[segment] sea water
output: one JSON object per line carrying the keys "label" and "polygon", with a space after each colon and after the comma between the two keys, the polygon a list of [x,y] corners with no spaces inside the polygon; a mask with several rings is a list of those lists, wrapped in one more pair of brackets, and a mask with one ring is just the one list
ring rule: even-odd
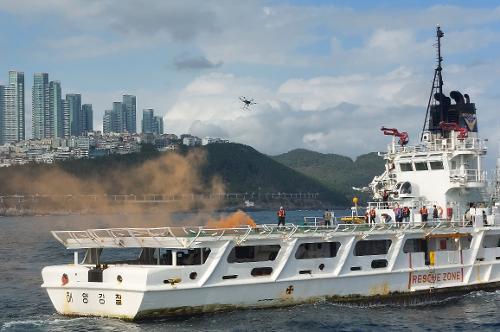
{"label": "sea water", "polygon": [[[129,215],[125,215],[9,217],[0,218],[0,331],[305,331],[399,331],[403,329],[435,331],[459,330],[468,331],[500,331],[500,291],[490,293],[480,291],[439,301],[409,306],[392,305],[359,307],[346,305],[337,305],[325,302],[274,309],[248,309],[178,318],[167,318],[136,322],[127,322],[116,319],[98,318],[72,318],[59,315],[55,312],[45,291],[41,286],[41,269],[45,266],[73,262],[73,255],[51,236],[50,230],[76,230],[103,227],[144,227],[166,225],[167,215]],[[302,223],[304,216],[321,216],[323,211],[288,211],[287,222]],[[200,220],[200,214],[178,213],[168,217],[170,223],[182,224]],[[276,223],[276,212],[273,211],[248,212],[259,223]]]}

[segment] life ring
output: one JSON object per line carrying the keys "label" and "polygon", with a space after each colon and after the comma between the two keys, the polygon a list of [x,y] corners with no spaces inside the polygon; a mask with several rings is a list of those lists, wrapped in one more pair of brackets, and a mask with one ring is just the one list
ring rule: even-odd
{"label": "life ring", "polygon": [[66,286],[64,285],[68,284],[69,280],[68,275],[65,273],[64,273],[61,278],[62,286]]}

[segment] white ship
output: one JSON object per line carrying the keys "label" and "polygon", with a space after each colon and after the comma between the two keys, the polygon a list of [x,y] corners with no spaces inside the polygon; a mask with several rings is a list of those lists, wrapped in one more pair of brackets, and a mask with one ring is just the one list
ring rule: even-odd
{"label": "white ship", "polygon": [[[383,301],[413,301],[422,297],[481,289],[497,289],[500,285],[500,206],[488,204],[485,194],[486,180],[482,159],[486,152],[485,142],[478,137],[475,106],[467,95],[451,92],[454,103],[442,92],[440,41],[443,33],[437,28],[438,63],[421,142],[414,146],[408,145],[408,136],[394,129],[384,128],[384,133],[395,136],[385,155],[386,170],[370,184],[375,201],[368,204],[368,211],[375,211],[373,221],[322,226],[315,223],[304,226],[289,224],[285,226],[263,225],[234,228],[178,227],[92,229],[80,231],[53,231],[53,235],[68,249],[75,251],[73,264],[44,267],[42,272],[43,283],[57,312],[66,315],[90,315],[135,319],[152,316],[186,314],[236,308],[281,306],[321,300],[378,302]],[[411,213],[401,221],[395,213],[398,207],[407,207]],[[423,206],[428,208],[429,216],[425,222]],[[80,262],[78,251],[86,253]]]}

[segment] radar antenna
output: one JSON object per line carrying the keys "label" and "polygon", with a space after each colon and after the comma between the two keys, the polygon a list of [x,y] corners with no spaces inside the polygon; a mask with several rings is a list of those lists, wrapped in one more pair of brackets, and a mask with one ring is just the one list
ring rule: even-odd
{"label": "radar antenna", "polygon": [[[444,34],[439,25],[436,28],[436,36],[437,42],[435,45],[437,48],[437,66],[435,70],[434,75],[432,86],[429,98],[424,122],[421,135],[421,141],[423,138],[424,132],[426,128],[427,122],[429,115],[432,99],[432,97],[436,90],[441,96],[443,92],[442,65],[443,59],[441,55],[441,43],[440,41]],[[443,103],[440,103],[440,107],[443,108]]]}

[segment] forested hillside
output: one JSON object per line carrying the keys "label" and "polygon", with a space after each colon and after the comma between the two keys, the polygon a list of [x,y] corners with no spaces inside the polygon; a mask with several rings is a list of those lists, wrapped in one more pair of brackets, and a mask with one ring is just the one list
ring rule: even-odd
{"label": "forested hillside", "polygon": [[360,194],[352,190],[352,186],[361,187],[368,185],[375,175],[379,175],[383,172],[384,166],[383,159],[375,153],[364,154],[353,160],[351,158],[334,154],[325,154],[303,149],[298,149],[273,157],[277,161],[301,173],[317,180],[329,188],[342,192],[348,200],[354,195]]}

